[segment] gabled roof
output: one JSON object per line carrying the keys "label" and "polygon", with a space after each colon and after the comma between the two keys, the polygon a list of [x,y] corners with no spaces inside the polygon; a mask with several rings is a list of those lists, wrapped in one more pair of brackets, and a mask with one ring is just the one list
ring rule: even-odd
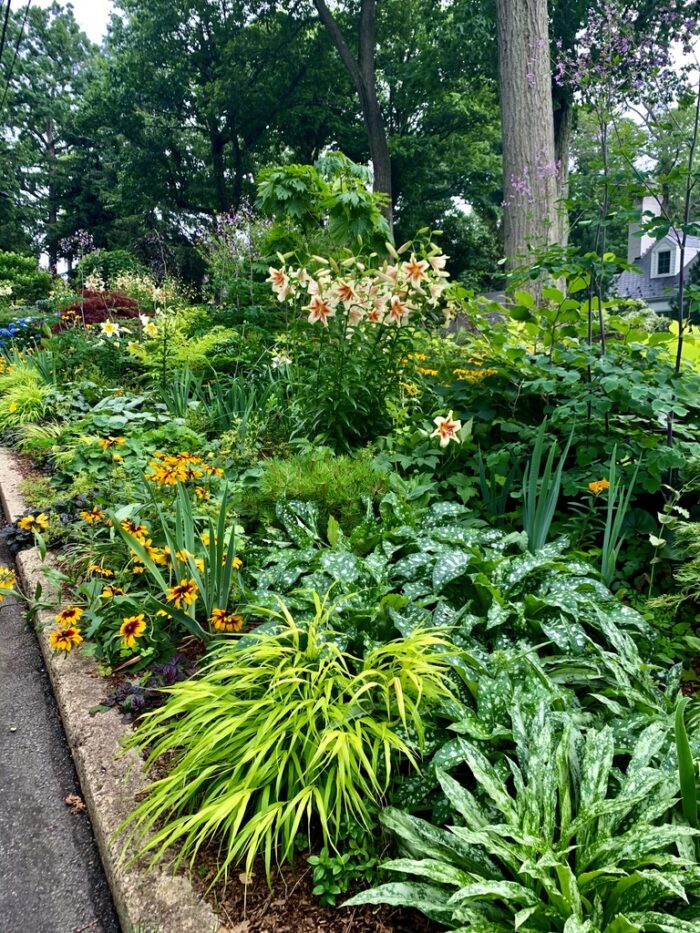
{"label": "gabled roof", "polygon": [[[679,284],[679,275],[656,277],[652,277],[652,255],[655,249],[665,241],[661,240],[650,247],[640,259],[635,260],[634,266],[641,271],[637,272],[631,270],[622,272],[617,279],[616,288],[617,292],[620,296],[652,302],[669,301]],[[686,249],[695,252],[685,264],[685,272],[697,261],[700,248],[700,237],[687,236]],[[670,241],[673,247],[677,248],[676,244]]]}

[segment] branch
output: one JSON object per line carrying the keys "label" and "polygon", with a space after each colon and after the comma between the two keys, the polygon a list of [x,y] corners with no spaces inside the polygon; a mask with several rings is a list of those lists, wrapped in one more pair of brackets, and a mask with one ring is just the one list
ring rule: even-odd
{"label": "branch", "polygon": [[[341,58],[353,81],[358,92],[362,96],[365,92],[365,86],[363,76],[358,63],[348,46],[337,22],[326,4],[325,0],[314,0],[314,4],[322,21],[339,53]],[[363,0],[363,16],[365,9],[365,4]]]}

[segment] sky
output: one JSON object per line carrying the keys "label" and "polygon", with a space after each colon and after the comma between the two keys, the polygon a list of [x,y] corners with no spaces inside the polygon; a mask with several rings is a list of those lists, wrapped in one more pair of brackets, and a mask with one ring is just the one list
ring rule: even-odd
{"label": "sky", "polygon": [[[110,13],[112,9],[112,0],[71,0],[73,6],[76,19],[83,30],[93,42],[99,44],[106,31]],[[33,5],[41,7],[49,7],[53,0],[33,0]],[[24,0],[14,0],[12,5],[14,9],[21,9],[24,5]]]}

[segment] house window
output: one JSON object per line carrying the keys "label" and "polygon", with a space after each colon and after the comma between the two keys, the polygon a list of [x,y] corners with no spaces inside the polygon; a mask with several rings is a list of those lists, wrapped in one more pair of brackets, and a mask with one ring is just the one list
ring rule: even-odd
{"label": "house window", "polygon": [[664,250],[657,253],[657,275],[666,275],[670,274],[671,268],[671,250]]}

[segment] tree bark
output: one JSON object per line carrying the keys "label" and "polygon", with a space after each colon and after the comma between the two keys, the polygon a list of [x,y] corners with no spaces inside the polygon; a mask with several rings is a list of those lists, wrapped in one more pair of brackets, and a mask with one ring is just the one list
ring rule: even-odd
{"label": "tree bark", "polygon": [[555,154],[549,42],[549,26],[547,0],[497,0],[497,20],[504,176],[504,246],[508,267],[514,268],[526,261],[530,251],[563,240],[559,198],[559,168]]}
{"label": "tree bark", "polygon": [[385,127],[378,101],[375,70],[376,28],[376,0],[361,0],[357,59],[352,53],[336,20],[324,0],[313,0],[320,18],[336,48],[354,84],[359,96],[368,139],[368,145],[374,173],[374,191],[385,194],[389,200],[383,211],[391,230],[393,221],[391,161]]}
{"label": "tree bark", "polygon": [[553,114],[554,122],[554,143],[555,159],[558,166],[557,182],[558,188],[560,231],[560,242],[562,246],[568,245],[569,229],[569,218],[565,203],[569,196],[569,164],[571,137],[573,125],[573,109],[569,99],[563,98],[558,101],[553,96],[554,110]]}

